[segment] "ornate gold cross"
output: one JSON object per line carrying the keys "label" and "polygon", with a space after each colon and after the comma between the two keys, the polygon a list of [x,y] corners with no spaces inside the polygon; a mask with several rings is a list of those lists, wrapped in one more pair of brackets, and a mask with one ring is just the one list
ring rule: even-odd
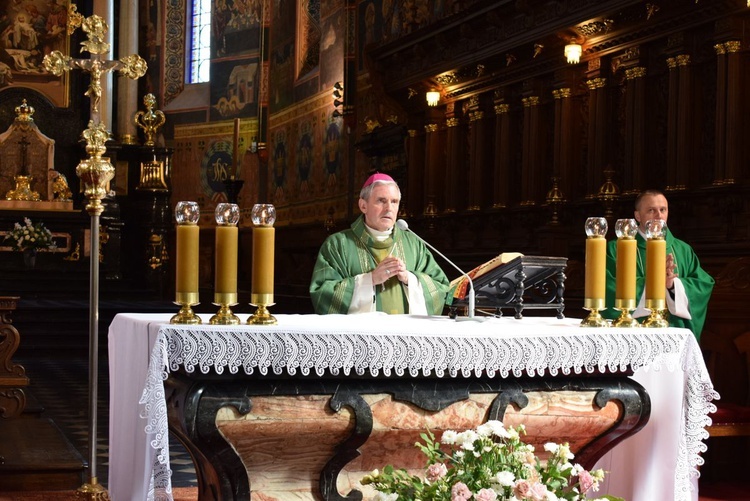
{"label": "ornate gold cross", "polygon": [[101,200],[106,194],[107,183],[114,177],[114,169],[108,159],[102,157],[106,150],[104,144],[110,135],[100,120],[100,104],[102,96],[101,78],[107,73],[116,71],[132,79],[139,78],[146,74],[147,64],[138,54],[131,55],[119,60],[105,60],[102,56],[110,51],[110,44],[104,40],[109,29],[105,20],[95,14],[85,19],[78,11],[75,5],[71,4],[69,10],[68,34],[72,34],[80,26],[86,34],[88,39],[81,43],[84,52],[88,52],[92,55],[87,59],[75,59],[65,55],[59,51],[54,51],[44,57],[43,63],[46,70],[57,76],[73,69],[80,69],[91,74],[90,83],[85,95],[90,98],[90,118],[88,127],[82,134],[87,143],[86,151],[91,157],[82,161],[75,171],[84,184],[84,193],[89,202],[86,207],[90,215],[100,215],[103,210]]}

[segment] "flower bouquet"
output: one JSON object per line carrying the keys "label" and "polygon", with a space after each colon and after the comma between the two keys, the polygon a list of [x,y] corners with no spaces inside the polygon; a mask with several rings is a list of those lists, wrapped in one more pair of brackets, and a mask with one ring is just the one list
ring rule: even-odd
{"label": "flower bouquet", "polygon": [[47,249],[55,248],[56,246],[51,233],[41,222],[33,223],[28,218],[24,218],[24,225],[15,222],[14,228],[6,234],[5,241],[10,243],[11,248],[16,251]]}
{"label": "flower bouquet", "polygon": [[[424,443],[415,443],[428,459],[424,477],[409,474],[406,470],[386,466],[382,472],[375,470],[361,480],[361,484],[372,486],[378,493],[375,499],[379,501],[466,501],[470,500],[485,501],[555,501],[559,500],[574,501],[589,499],[586,493],[597,491],[604,474],[603,470],[587,471],[581,465],[571,463],[574,457],[567,444],[546,443],[544,447],[549,454],[547,461],[541,461],[534,453],[534,447],[521,441],[520,435],[526,431],[523,425],[506,429],[501,421],[489,421],[476,428],[459,433],[448,429],[442,434],[442,446],[430,431],[420,434]],[[599,500],[622,501],[619,497],[603,496]]]}

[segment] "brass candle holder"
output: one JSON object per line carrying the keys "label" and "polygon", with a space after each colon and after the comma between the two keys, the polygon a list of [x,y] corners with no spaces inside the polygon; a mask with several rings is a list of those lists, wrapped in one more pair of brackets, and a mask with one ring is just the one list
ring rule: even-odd
{"label": "brass candle holder", "polygon": [[14,175],[15,188],[13,190],[9,190],[6,194],[6,200],[25,201],[40,201],[40,194],[37,192],[32,190],[31,184],[33,177],[29,175]]}
{"label": "brass candle holder", "polygon": [[587,236],[586,243],[585,270],[585,283],[584,308],[590,312],[580,325],[584,327],[606,327],[607,323],[600,313],[605,307],[606,271],[606,235],[608,227],[606,219],[602,217],[591,217],[586,220],[585,231]]}
{"label": "brass candle holder", "polygon": [[270,204],[255,204],[252,210],[251,217],[253,224],[252,283],[251,300],[250,304],[257,307],[256,312],[248,318],[247,324],[264,325],[277,324],[277,319],[270,314],[267,308],[275,304],[273,294],[275,231],[273,227],[276,217],[276,211],[274,206]]}
{"label": "brass candle holder", "polygon": [[649,316],[643,323],[643,327],[660,328],[670,327],[667,318],[668,313],[666,306],[666,221],[659,219],[646,221],[646,296],[645,305],[651,312]]}
{"label": "brass candle holder", "polygon": [[192,306],[199,304],[198,271],[199,237],[199,228],[197,224],[200,217],[200,210],[197,202],[185,201],[177,202],[175,210],[175,218],[177,223],[176,234],[176,281],[175,304],[180,306],[180,311],[169,320],[171,324],[202,324],[201,319],[192,311]]}
{"label": "brass candle holder", "polygon": [[215,279],[214,304],[220,307],[217,313],[210,318],[210,324],[219,325],[236,325],[240,323],[240,319],[232,311],[230,307],[237,304],[238,233],[237,225],[240,218],[240,210],[237,204],[231,203],[219,203],[215,210],[215,219],[217,223],[215,245]]}
{"label": "brass candle holder", "polygon": [[612,326],[617,327],[633,328],[640,327],[640,323],[631,314],[636,308],[636,273],[637,243],[635,239],[638,229],[638,222],[634,219],[629,219],[617,219],[615,226],[615,231],[617,238],[616,278],[615,299],[614,308],[620,312],[619,317],[613,321]]}

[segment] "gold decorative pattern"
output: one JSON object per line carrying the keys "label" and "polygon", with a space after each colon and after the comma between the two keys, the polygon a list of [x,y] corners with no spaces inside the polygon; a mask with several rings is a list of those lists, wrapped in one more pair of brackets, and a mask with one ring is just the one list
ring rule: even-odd
{"label": "gold decorative pattern", "polygon": [[165,122],[165,116],[162,111],[153,109],[156,104],[156,99],[154,95],[150,93],[144,96],[143,102],[146,107],[145,111],[142,110],[137,112],[134,117],[134,121],[136,126],[144,129],[145,139],[144,145],[149,146],[155,145],[154,139],[158,130]]}
{"label": "gold decorative pattern", "polygon": [[646,67],[634,67],[626,70],[625,73],[626,80],[630,80],[644,77],[646,74]]}
{"label": "gold decorative pattern", "polygon": [[741,42],[739,41],[728,41],[726,42],[725,43],[726,51],[729,53],[735,53],[740,51],[741,49]]}
{"label": "gold decorative pattern", "polygon": [[431,124],[428,124],[424,126],[426,132],[430,133],[433,132],[437,132],[439,127],[438,128],[438,124],[433,124],[435,123]]}
{"label": "gold decorative pattern", "polygon": [[569,88],[559,88],[561,89],[556,89],[552,91],[553,98],[557,100],[557,99],[561,99],[568,98],[571,96],[571,89]]}
{"label": "gold decorative pattern", "polygon": [[667,65],[670,70],[673,69],[677,68],[677,62],[676,58],[672,57],[670,57],[666,59]]}
{"label": "gold decorative pattern", "polygon": [[606,86],[606,79],[604,78],[593,78],[595,79],[590,79],[585,82],[589,90],[594,90],[598,89],[603,88]]}
{"label": "gold decorative pattern", "polygon": [[718,56],[726,53],[726,48],[724,44],[723,43],[719,43],[715,45],[714,44],[714,48]]}
{"label": "gold decorative pattern", "polygon": [[496,114],[500,115],[503,114],[507,114],[509,111],[509,105],[505,103],[503,103],[495,105],[494,109]]}
{"label": "gold decorative pattern", "polygon": [[539,103],[539,97],[537,96],[528,96],[530,97],[522,98],[522,102],[524,107],[528,107],[537,106]]}
{"label": "gold decorative pattern", "polygon": [[454,127],[459,125],[460,124],[460,120],[457,118],[448,118],[446,121],[446,126],[449,127]]}
{"label": "gold decorative pattern", "polygon": [[469,121],[472,122],[482,120],[484,117],[484,112],[482,111],[474,111],[469,114]]}
{"label": "gold decorative pattern", "polygon": [[676,61],[679,67],[680,66],[686,66],[690,64],[690,55],[688,54],[682,54],[677,56],[676,57]]}

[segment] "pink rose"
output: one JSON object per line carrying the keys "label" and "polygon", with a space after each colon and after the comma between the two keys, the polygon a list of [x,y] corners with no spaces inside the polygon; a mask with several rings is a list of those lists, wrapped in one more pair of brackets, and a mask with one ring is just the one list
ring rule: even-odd
{"label": "pink rose", "polygon": [[475,496],[475,501],[497,501],[497,495],[495,491],[491,489],[480,489]]}
{"label": "pink rose", "polygon": [[582,494],[588,491],[594,484],[594,480],[591,474],[586,470],[581,470],[578,475],[579,479],[580,491]]}
{"label": "pink rose", "polygon": [[534,501],[544,501],[547,497],[547,490],[545,485],[537,482],[531,485],[531,489],[530,498]]}
{"label": "pink rose", "polygon": [[531,493],[531,484],[527,480],[523,479],[519,479],[515,484],[513,490],[514,495],[519,499],[528,499]]}
{"label": "pink rose", "polygon": [[468,487],[463,482],[458,482],[452,487],[451,494],[451,501],[467,501],[471,498],[472,494]]}
{"label": "pink rose", "polygon": [[447,473],[447,468],[444,463],[430,464],[427,469],[426,475],[427,481],[434,482],[445,476]]}

